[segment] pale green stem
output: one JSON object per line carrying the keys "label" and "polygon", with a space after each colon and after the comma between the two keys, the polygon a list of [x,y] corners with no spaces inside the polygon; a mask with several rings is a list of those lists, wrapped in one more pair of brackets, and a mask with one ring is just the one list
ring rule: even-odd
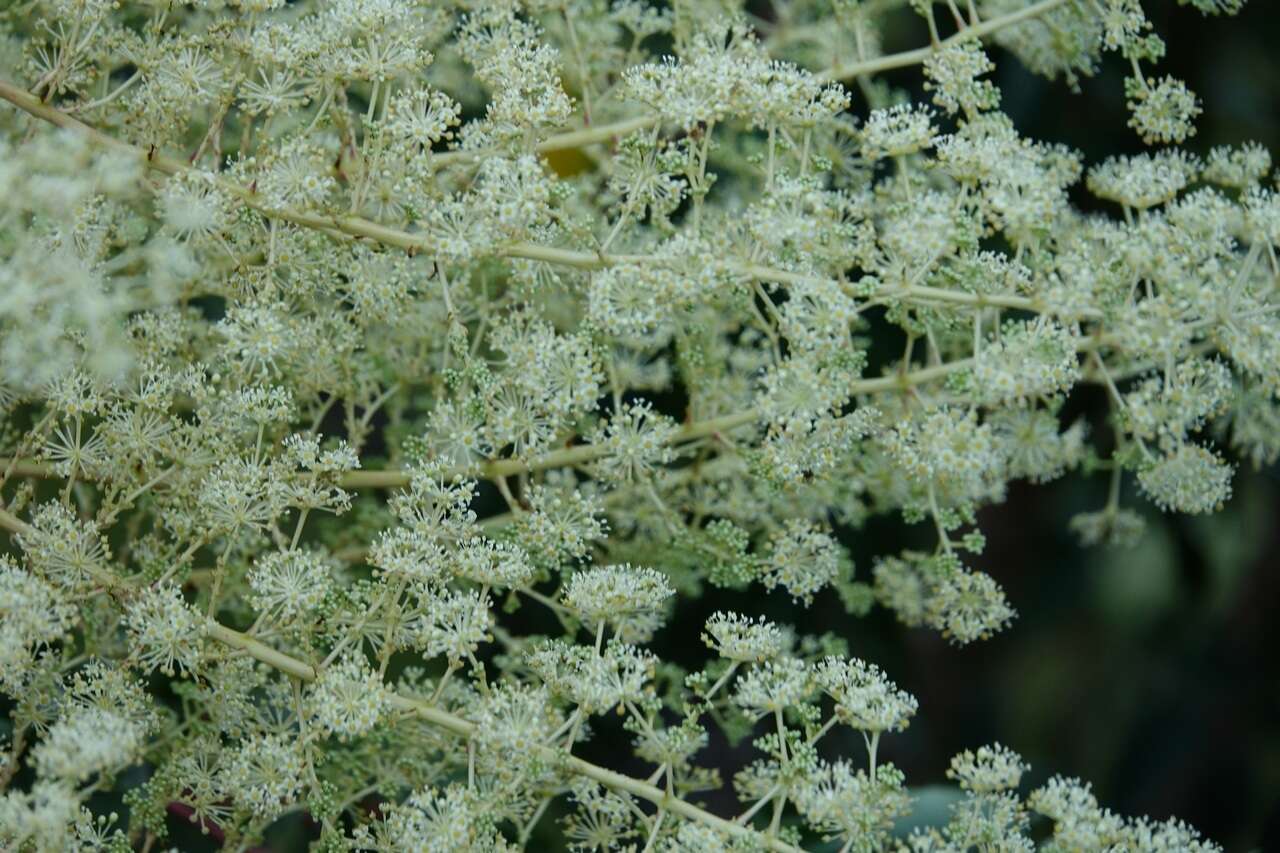
{"label": "pale green stem", "polygon": [[738,661],[733,661],[728,668],[716,682],[712,686],[708,691],[704,698],[709,701],[729,680],[740,665]]}
{"label": "pale green stem", "polygon": [[776,785],[746,811],[733,820],[736,824],[745,825],[767,804],[771,801],[776,794],[782,789]]}
{"label": "pale green stem", "polygon": [[869,761],[870,779],[874,783],[876,779],[877,765],[877,756],[879,739],[881,733],[877,731],[873,733],[869,736],[865,733],[863,734],[868,753]]}
{"label": "pale green stem", "polygon": [[837,67],[817,75],[821,80],[842,80],[920,64],[938,51],[965,40],[981,38],[1013,25],[1042,16],[1065,4],[1069,0],[1040,0],[1040,1],[1005,15],[996,17],[966,28],[937,44]]}
{"label": "pale green stem", "polygon": [[823,726],[807,739],[807,744],[812,745],[822,738],[837,722],[837,718],[833,715]]}
{"label": "pale green stem", "polygon": [[932,482],[927,483],[927,492],[931,514],[934,521],[940,544],[948,555],[953,554],[953,548],[947,532],[942,522],[940,510],[938,506]]}
{"label": "pale green stem", "polygon": [[543,799],[528,821],[521,830],[519,836],[519,844],[521,848],[525,847],[535,827],[551,802],[553,797],[548,796]]}
{"label": "pale green stem", "polygon": [[665,810],[659,806],[654,823],[647,840],[643,853],[648,853],[653,850],[661,827],[666,814]]}

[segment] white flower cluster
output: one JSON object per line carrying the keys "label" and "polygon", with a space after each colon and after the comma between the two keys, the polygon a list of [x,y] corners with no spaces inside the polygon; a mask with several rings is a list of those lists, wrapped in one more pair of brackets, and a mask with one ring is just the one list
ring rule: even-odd
{"label": "white flower cluster", "polygon": [[555,488],[548,486],[536,486],[529,491],[528,500],[531,511],[520,515],[516,520],[515,528],[520,541],[530,555],[544,562],[555,564],[585,558],[593,543],[603,540],[608,529],[607,524],[600,517],[604,511],[598,499],[584,490]]}
{"label": "white flower cluster", "polygon": [[935,137],[935,130],[932,124],[932,113],[928,108],[911,105],[899,105],[895,107],[873,111],[861,132],[861,144],[863,156],[871,161],[889,157],[898,157],[916,152],[930,145]]}
{"label": "white flower cluster", "polygon": [[737,662],[762,662],[775,657],[785,651],[788,644],[786,636],[779,627],[761,618],[756,620],[731,612],[718,612],[707,620],[704,641],[722,657]]}
{"label": "white flower cluster", "polygon": [[978,498],[997,487],[1003,463],[1001,448],[989,424],[980,423],[975,411],[941,408],[922,414],[911,421],[901,422],[882,437],[888,452],[899,466],[921,485],[931,484],[941,493],[962,500]]}
{"label": "white flower cluster", "polygon": [[351,656],[342,659],[326,669],[317,680],[311,694],[311,707],[316,722],[327,732],[346,739],[358,736],[374,728],[380,717],[387,710],[389,697],[381,678],[371,670],[363,657]]}
{"label": "white flower cluster", "polygon": [[927,602],[928,622],[961,646],[985,638],[1007,627],[1015,615],[1015,611],[1009,605],[1003,591],[995,580],[983,572],[956,569],[946,573],[938,582]]}
{"label": "white flower cluster", "polygon": [[100,707],[76,708],[52,727],[37,747],[32,757],[37,770],[43,777],[80,782],[99,772],[120,767],[128,763],[141,748],[145,731],[137,722]]}
{"label": "white flower cluster", "polygon": [[[909,553],[880,560],[873,569],[875,596],[887,607],[896,613],[900,621],[909,626],[929,625],[957,644],[964,645],[986,638],[1007,627],[1016,615],[1000,585],[986,573],[964,569],[955,556],[946,554],[930,557]],[[1100,519],[1097,524],[1108,524],[1110,519]]]}
{"label": "white flower cluster", "polygon": [[288,803],[296,798],[303,784],[304,758],[302,746],[292,737],[268,734],[254,736],[242,742],[231,752],[227,770],[227,782],[230,790],[234,791],[236,800],[259,819],[270,820],[279,815]]}
{"label": "white flower cluster", "polygon": [[1209,512],[1219,508],[1230,497],[1233,467],[1211,450],[1193,443],[1187,443],[1138,472],[1138,481],[1143,490],[1161,507],[1168,510],[1195,514]]}
{"label": "white flower cluster", "polygon": [[790,518],[784,528],[771,538],[768,554],[763,565],[763,581],[767,589],[782,586],[797,600],[809,602],[816,593],[836,580],[848,562],[843,548],[829,535],[810,523]]}
{"label": "white flower cluster", "polygon": [[129,606],[126,619],[133,640],[136,644],[135,654],[140,663],[149,668],[158,668],[168,675],[173,675],[178,668],[191,673],[198,669],[203,652],[203,619],[183,598],[180,589],[170,583],[146,588]]}
{"label": "white flower cluster", "polygon": [[428,850],[497,851],[509,849],[498,831],[491,814],[475,794],[464,789],[449,787],[443,790],[428,788],[414,792],[404,802],[393,807],[384,808],[379,820],[372,829],[367,826],[358,828],[356,841],[362,849],[391,850]]}
{"label": "white flower cluster", "polygon": [[[282,816],[304,814],[322,849],[508,851],[562,840],[577,850],[797,850],[827,841],[844,850],[1032,849],[1033,811],[1054,821],[1050,849],[1211,850],[1183,823],[1123,819],[1103,810],[1080,782],[1055,779],[1022,801],[1023,759],[998,744],[957,755],[948,775],[961,788],[942,825],[894,838],[917,782],[879,758],[880,739],[915,720],[917,700],[809,616],[887,610],[962,646],[1008,628],[1016,603],[981,566],[984,523],[1016,481],[1109,475],[1109,498],[1070,523],[1087,544],[1126,544],[1143,535],[1134,493],[1168,512],[1209,513],[1230,499],[1237,462],[1280,459],[1280,186],[1267,149],[1242,139],[1197,155],[1181,148],[1208,104],[1157,67],[1165,49],[1141,0],[737,3],[718,0],[431,3],[390,0],[27,0],[0,17],[0,524],[0,686],[7,714],[0,758],[0,848],[44,851],[180,844],[166,816],[178,811],[230,849],[260,846]],[[1101,70],[1108,51],[1120,57],[1134,139],[1166,147],[1093,161],[1063,145],[1027,138],[1001,109],[1006,59],[1071,85]],[[853,540],[878,515],[904,520],[930,544],[854,568]],[[731,780],[741,817],[719,819],[690,795],[725,791],[721,739],[755,750]],[[1183,0],[1203,14],[1235,14],[1242,0]],[[1103,209],[1080,209],[1081,182]],[[123,795],[127,817],[100,813]],[[895,42],[927,30],[926,46]]]}
{"label": "white flower cluster", "polygon": [[997,743],[981,747],[975,752],[967,750],[954,757],[947,772],[948,778],[955,779],[964,790],[983,794],[1018,788],[1023,774],[1030,769],[1015,752]]}
{"label": "white flower cluster", "polygon": [[56,590],[39,578],[21,569],[8,556],[0,556],[0,689],[17,694],[30,671],[40,648],[51,644],[65,634],[77,621],[78,611],[69,602],[61,601]]}
{"label": "white flower cluster", "polygon": [[[42,714],[42,738],[31,748],[28,765],[37,778],[28,790],[11,789],[0,793],[0,841],[15,849],[29,848],[39,850],[86,849],[125,842],[123,835],[108,828],[117,818],[104,815],[96,816],[82,804],[86,794],[142,758],[148,739],[155,734],[159,718],[139,682],[132,681],[126,672],[95,662],[56,683],[56,694],[43,694],[48,703]],[[6,785],[18,768],[6,762],[0,766]]]}
{"label": "white flower cluster", "polygon": [[1175,818],[1158,824],[1147,819],[1127,820],[1100,806],[1087,783],[1055,775],[1046,785],[1032,792],[1027,800],[1031,808],[1053,821],[1053,838],[1055,843],[1087,848],[1115,847],[1160,853],[1167,851],[1182,850],[1194,853],[1219,849],[1201,838],[1198,832]]}
{"label": "white flower cluster", "polygon": [[829,656],[818,664],[815,676],[823,691],[835,701],[836,712],[846,723],[863,732],[874,733],[905,730],[911,717],[915,715],[918,705],[916,699],[893,684],[878,667],[857,659],[846,660]]}
{"label": "white flower cluster", "polygon": [[1195,95],[1187,89],[1183,81],[1167,76],[1158,81],[1132,77],[1126,83],[1126,91],[1129,97],[1129,107],[1132,112],[1130,124],[1148,144],[1176,142],[1180,143],[1195,133],[1193,121],[1202,111]]}
{"label": "white flower cluster", "polygon": [[173,297],[173,277],[195,272],[191,256],[159,234],[139,247],[139,264],[156,269],[156,275],[130,276],[105,263],[115,241],[130,239],[126,234],[135,206],[144,203],[142,163],[126,154],[97,146],[80,134],[70,131],[44,137],[40,149],[16,145],[16,139],[0,137],[0,184],[6,188],[0,207],[4,235],[0,245],[0,380],[12,391],[32,393],[76,368],[87,369],[100,378],[120,380],[137,359],[124,334],[126,318],[134,311]]}
{"label": "white flower cluster", "polygon": [[999,91],[990,81],[977,79],[995,69],[994,64],[975,41],[965,41],[948,47],[932,56],[924,62],[923,69],[927,78],[926,89],[934,91],[933,102],[951,113],[962,111],[968,116],[999,105]]}
{"label": "white flower cluster", "polygon": [[888,844],[897,820],[911,813],[912,800],[904,785],[904,776],[891,765],[881,765],[872,777],[865,768],[857,767],[845,760],[822,765],[819,772],[798,794],[797,805],[808,818],[834,838],[856,839],[871,849],[880,849]]}
{"label": "white flower cluster", "polygon": [[779,657],[754,667],[738,680],[733,697],[734,703],[746,713],[754,717],[760,717],[776,714],[801,704],[814,690],[812,669],[804,661],[789,657]]}
{"label": "white flower cluster", "polygon": [[972,391],[977,399],[989,405],[1007,404],[1016,400],[1039,397],[1052,397],[1073,387],[1080,375],[1074,339],[1066,329],[1051,323],[1034,321],[1026,324],[1008,324],[1001,332],[999,340],[983,347],[975,359],[972,375]]}
{"label": "white flower cluster", "polygon": [[1090,191],[1101,198],[1115,202],[1136,210],[1145,210],[1172,200],[1199,175],[1199,163],[1195,157],[1179,150],[1165,150],[1151,154],[1145,153],[1130,157],[1112,158],[1090,170],[1087,183]]}
{"label": "white flower cluster", "polygon": [[612,624],[615,628],[630,624],[632,620],[639,619],[645,622],[658,618],[674,590],[665,574],[653,569],[622,564],[584,570],[571,575],[566,583],[563,595],[564,604],[582,617],[589,627],[594,628],[599,625]]}
{"label": "white flower cluster", "polygon": [[19,531],[18,540],[33,567],[61,587],[71,588],[92,582],[98,578],[105,567],[108,557],[105,539],[92,521],[80,521],[69,508],[57,503],[46,503],[37,508],[33,515],[31,525]]}
{"label": "white flower cluster", "polygon": [[445,591],[420,595],[423,613],[407,621],[406,629],[412,637],[412,645],[423,650],[427,657],[445,656],[453,663],[472,656],[481,643],[491,640],[492,617],[489,597],[477,591]]}
{"label": "white flower cluster", "polygon": [[315,552],[296,550],[283,552],[275,551],[260,556],[248,576],[255,607],[259,612],[276,616],[287,621],[310,613],[320,606],[333,587],[329,567],[322,555]]}
{"label": "white flower cluster", "polygon": [[628,97],[659,110],[665,118],[686,128],[738,117],[757,127],[780,124],[812,125],[838,114],[848,104],[847,96],[839,86],[822,85],[815,76],[797,68],[771,61],[751,32],[743,26],[714,26],[694,34],[678,59],[668,57],[658,64],[640,65],[627,70],[623,78]]}
{"label": "white flower cluster", "polygon": [[587,713],[600,713],[613,708],[625,708],[627,703],[643,703],[649,691],[657,659],[633,646],[612,640],[598,652],[590,648],[561,641],[552,641],[530,652],[527,659],[529,667],[553,694],[566,698],[581,711]]}

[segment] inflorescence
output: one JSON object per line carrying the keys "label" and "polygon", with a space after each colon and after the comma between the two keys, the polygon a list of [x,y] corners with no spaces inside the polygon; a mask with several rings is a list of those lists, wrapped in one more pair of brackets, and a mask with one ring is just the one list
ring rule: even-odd
{"label": "inflorescence", "polygon": [[[647,650],[683,601],[736,588],[799,610],[825,595],[857,615],[879,605],[962,646],[1010,628],[1017,605],[982,567],[978,509],[1002,502],[1011,480],[1051,481],[1071,471],[1111,478],[1108,502],[1070,522],[1085,544],[1135,542],[1142,516],[1122,503],[1125,479],[1165,512],[1210,513],[1230,498],[1236,458],[1261,466],[1280,458],[1280,198],[1268,151],[1251,143],[1196,155],[1181,148],[1208,104],[1157,67],[1165,48],[1137,0],[816,0],[744,5],[732,0],[512,0],[495,4],[414,0],[30,0],[0,13],[0,237],[0,526],[11,535],[0,565],[0,685],[11,710],[0,752],[0,846],[16,850],[155,850],[175,809],[230,850],[251,847],[286,813],[306,811],[325,850],[511,850],[556,833],[575,850],[791,850],[829,840],[840,850],[1034,849],[1168,851],[1216,849],[1183,823],[1113,815],[1080,780],[1055,777],[1023,797],[1024,760],[1000,743],[962,752],[945,772],[962,790],[945,825],[895,837],[895,821],[913,810],[905,777],[879,750],[928,709],[840,638],[722,609],[704,623],[705,664],[688,672]],[[1023,137],[1000,108],[995,58],[1074,83],[1119,56],[1132,129],[1151,151],[1087,164],[1076,150]],[[840,534],[881,513],[924,525],[937,544],[854,567]],[[612,768],[584,761],[574,749],[620,718],[633,749]],[[1112,412],[1103,436],[1064,418],[1064,403],[1085,384],[1105,395]],[[727,781],[700,754],[713,735],[752,740],[755,758]],[[918,65],[927,101],[913,102],[876,75]],[[925,46],[891,52],[889,20],[915,21]],[[717,816],[700,796],[730,785],[741,813]],[[128,814],[95,812],[95,793],[122,790]],[[1180,0],[1205,14],[1233,14],[1244,0]],[[1080,184],[1107,210],[1085,214],[1067,196]],[[872,337],[896,341],[893,357],[873,356]]]}

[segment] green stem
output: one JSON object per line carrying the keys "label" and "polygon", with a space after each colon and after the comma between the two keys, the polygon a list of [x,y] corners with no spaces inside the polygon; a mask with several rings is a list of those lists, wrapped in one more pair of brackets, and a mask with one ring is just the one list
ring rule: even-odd
{"label": "green stem", "polygon": [[[801,849],[777,839],[764,837],[755,831],[717,816],[677,798],[671,798],[667,792],[645,782],[626,776],[572,756],[559,757],[549,747],[534,747],[550,761],[558,761],[569,772],[589,778],[613,790],[622,791],[660,806],[677,815],[703,824],[740,839],[749,839],[770,850],[802,853]],[[210,623],[208,636],[242,651],[263,663],[302,680],[313,681],[316,674],[312,666],[218,623]],[[475,724],[449,712],[433,707],[423,700],[392,693],[390,704],[393,709],[414,714],[435,727],[464,739],[473,737],[476,732]]]}

